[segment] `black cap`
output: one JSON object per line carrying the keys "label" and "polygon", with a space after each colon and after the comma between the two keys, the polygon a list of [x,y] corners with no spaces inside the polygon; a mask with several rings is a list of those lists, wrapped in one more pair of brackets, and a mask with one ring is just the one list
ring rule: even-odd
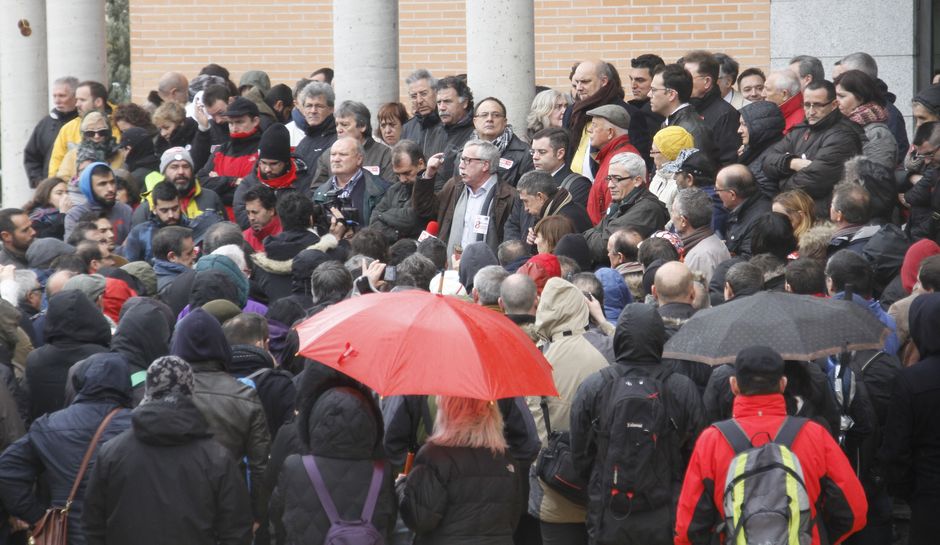
{"label": "black cap", "polygon": [[262,135],[259,147],[259,159],[264,159],[275,160],[283,162],[289,162],[291,153],[290,146],[290,137],[288,129],[283,125],[279,123],[274,123]]}
{"label": "black cap", "polygon": [[227,117],[232,117],[247,116],[258,117],[260,114],[257,105],[249,99],[242,97],[238,97],[228,105],[228,107],[223,115]]}
{"label": "black cap", "polygon": [[709,158],[705,152],[701,151],[697,151],[686,158],[678,169],[678,171],[692,174],[693,176],[714,179],[717,172],[717,168],[713,161]]}
{"label": "black cap", "polygon": [[150,137],[150,135],[145,129],[137,127],[131,127],[123,132],[120,142],[120,147],[137,147],[142,142]]}
{"label": "black cap", "polygon": [[735,361],[735,375],[739,381],[750,381],[755,379],[764,384],[777,383],[784,375],[784,362],[780,354],[767,346],[752,346],[739,351]]}

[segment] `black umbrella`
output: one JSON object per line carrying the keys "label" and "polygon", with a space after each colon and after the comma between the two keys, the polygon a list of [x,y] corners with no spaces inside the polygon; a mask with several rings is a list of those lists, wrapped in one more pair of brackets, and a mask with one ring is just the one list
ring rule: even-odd
{"label": "black umbrella", "polygon": [[665,344],[663,357],[701,362],[712,366],[734,362],[739,351],[749,346],[764,345],[774,349],[786,360],[807,361],[848,350],[882,349],[889,330],[865,308],[858,304],[847,301],[776,292],[760,292],[697,313]]}

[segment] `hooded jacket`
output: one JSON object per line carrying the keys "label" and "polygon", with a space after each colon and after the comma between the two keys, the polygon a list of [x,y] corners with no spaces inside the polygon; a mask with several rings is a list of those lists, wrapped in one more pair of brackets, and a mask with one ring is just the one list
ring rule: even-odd
{"label": "hooded jacket", "polygon": [[107,164],[99,162],[90,164],[83,170],[79,180],[79,189],[86,198],[86,202],[73,207],[66,213],[64,238],[68,239],[75,226],[83,215],[89,212],[98,212],[103,210],[107,212],[107,217],[111,221],[115,236],[115,245],[121,245],[127,237],[132,226],[132,218],[133,210],[127,205],[117,200],[113,205],[107,206],[99,201],[91,188],[92,170],[100,166],[110,168]]}
{"label": "hooded jacket", "polygon": [[907,500],[911,506],[910,544],[915,545],[932,543],[940,531],[940,521],[936,515],[940,510],[940,336],[936,335],[940,323],[940,294],[929,293],[918,296],[912,303],[910,310],[910,328],[911,336],[921,355],[921,361],[902,370],[895,381],[887,416],[880,456],[885,464],[889,489],[892,495]]}
{"label": "hooded jacket", "polygon": [[100,309],[95,306],[84,293],[76,290],[67,290],[56,294],[50,299],[45,324],[44,338],[46,343],[29,354],[26,365],[26,380],[30,393],[30,418],[35,419],[44,414],[62,409],[64,405],[65,389],[69,368],[75,363],[93,354],[107,351],[111,338],[111,330]]}
{"label": "hooded jacket", "polygon": [[[820,544],[820,526],[825,528],[829,543],[838,543],[865,526],[867,503],[864,490],[839,446],[824,428],[813,422],[807,422],[796,436],[791,448],[802,468],[812,516],[818,522],[812,527],[814,545]],[[724,520],[724,486],[728,469],[735,452],[717,428],[709,427],[699,437],[687,470],[679,502],[676,524],[676,544],[709,543],[714,536],[714,526]],[[780,393],[767,395],[737,396],[734,401],[734,419],[757,446],[765,444],[768,438],[776,435],[787,414],[785,401]]]}
{"label": "hooded jacket", "polygon": [[197,273],[197,278],[199,272],[212,270],[219,271],[225,274],[237,289],[237,300],[235,302],[240,308],[244,308],[248,301],[249,283],[248,279],[235,262],[227,256],[216,254],[209,254],[201,257],[196,263],[194,269]]}
{"label": "hooded jacket", "polygon": [[[381,415],[374,401],[359,390],[347,387],[327,389],[317,400],[304,418],[298,418],[298,426],[305,426],[301,439],[305,445],[304,453],[313,455],[340,517],[345,520],[356,520],[360,517],[372,477],[374,460],[382,460],[386,467],[383,482],[371,522],[382,535],[389,536],[395,525],[397,505],[393,484],[394,473],[382,454],[382,424]],[[278,543],[322,543],[331,526],[306,471],[300,454],[293,454],[286,459],[279,476],[277,485],[272,495],[270,515],[274,525]]]}
{"label": "hooded jacket", "polygon": [[130,373],[130,383],[134,391],[134,407],[138,404],[142,398],[147,369],[154,360],[169,353],[169,345],[171,329],[169,323],[160,316],[166,313],[160,307],[165,305],[153,299],[139,297],[128,300],[111,342],[111,351],[122,355]]}
{"label": "hooded jacket", "polygon": [[312,249],[327,252],[337,247],[338,242],[333,235],[326,235],[321,238],[311,231],[285,231],[280,234],[269,237],[265,240],[265,252],[252,255],[251,258],[256,266],[252,278],[267,298],[268,303],[272,303],[281,298],[290,296],[293,292],[292,266],[294,258],[298,256],[304,250]]}
{"label": "hooded jacket", "polygon": [[[102,353],[90,356],[83,367],[81,376],[75,377],[80,385],[77,396],[70,406],[39,418],[31,426],[28,434],[19,439],[0,456],[0,499],[9,513],[32,524],[38,522],[48,506],[64,506],[89,443],[104,417],[115,408],[121,409],[111,420],[100,439],[99,446],[119,434],[130,426],[130,410],[131,394],[127,366],[119,354]],[[88,479],[95,462],[94,456],[69,510],[68,544],[75,545],[85,544],[81,518]],[[40,478],[49,488],[49,504],[37,497],[33,487]]]}
{"label": "hooded jacket", "polygon": [[459,268],[459,278],[460,282],[466,289],[469,294],[472,290],[474,277],[478,271],[487,266],[499,264],[496,254],[484,243],[476,243],[467,246],[464,250],[461,256]]}
{"label": "hooded jacket", "polygon": [[626,283],[620,273],[608,267],[603,267],[594,272],[603,287],[604,301],[604,313],[607,320],[613,324],[616,324],[622,310],[629,304],[633,302],[632,296]]}
{"label": "hooded jacket", "polygon": [[245,482],[231,454],[211,437],[209,426],[190,398],[186,397],[175,402],[153,401],[136,408],[131,418],[132,427],[102,447],[91,475],[82,519],[89,545],[103,545],[107,543],[133,543],[141,545],[157,545],[167,543],[185,543],[195,545],[249,545],[251,541],[251,514]]}
{"label": "hooded jacket", "polygon": [[[815,201],[815,210],[817,218],[828,218],[832,191],[835,183],[843,177],[845,161],[862,152],[861,131],[838,110],[834,109],[829,115],[814,124],[805,121],[796,126],[781,140],[770,148],[764,159],[763,170],[769,182],[776,182],[780,190],[801,189],[808,193]],[[790,161],[795,158],[804,158],[813,162],[798,172],[790,169]]]}
{"label": "hooded jacket", "polygon": [[267,350],[251,345],[232,345],[232,360],[228,371],[243,383],[250,382],[257,391],[266,417],[270,437],[275,437],[280,427],[293,416],[296,389],[292,380],[293,376],[287,371],[273,368],[275,363],[272,355]]}
{"label": "hooded jacket", "polygon": [[772,146],[782,139],[785,121],[779,107],[768,101],[759,101],[747,105],[740,110],[740,115],[748,131],[748,142],[738,160],[742,164],[746,165],[751,172],[762,193],[768,198],[772,199],[780,192],[776,182],[771,182],[763,172],[763,164],[766,154]]}
{"label": "hooded jacket", "polygon": [[[256,391],[232,377],[225,371],[232,358],[230,347],[217,320],[201,308],[193,311],[178,323],[172,339],[170,352],[191,364],[194,373],[195,385],[193,401],[205,418],[214,439],[226,447],[234,458],[240,460],[246,456],[252,481],[262,483],[270,445],[270,437],[266,420],[261,402]],[[256,520],[261,520],[266,510],[267,499],[260,494],[260,487],[252,487],[252,502]]]}
{"label": "hooded jacket", "polygon": [[[588,488],[589,499],[587,525],[591,543],[604,544],[627,544],[634,543],[648,545],[672,543],[672,530],[670,526],[675,514],[671,507],[637,514],[624,518],[612,514],[607,507],[609,493],[604,484],[607,477],[601,473],[607,453],[599,451],[595,435],[591,430],[595,420],[608,412],[607,398],[612,387],[608,374],[602,371],[590,375],[579,387],[571,409],[571,449],[574,466],[589,483]],[[685,459],[692,449],[695,438],[705,424],[700,396],[693,382],[683,375],[666,372],[661,361],[662,351],[665,340],[665,329],[661,318],[654,307],[643,304],[631,304],[624,309],[619,318],[614,337],[614,348],[617,360],[613,365],[613,374],[617,379],[632,370],[663,376],[666,410],[675,426],[675,435],[673,459],[677,462]],[[677,498],[683,475],[677,466],[676,474],[672,476],[674,493]]]}
{"label": "hooded jacket", "polygon": [[[552,375],[559,396],[546,398],[552,430],[567,431],[569,427],[571,406],[579,385],[592,374],[609,365],[607,358],[584,337],[589,321],[589,310],[583,294],[572,284],[560,278],[552,278],[545,284],[536,315],[536,327],[540,337],[544,339],[542,346],[543,354],[552,366]],[[555,523],[582,523],[586,516],[586,509],[573,503],[542,483],[534,474],[530,472],[529,514],[544,522]],[[539,397],[529,397],[526,402],[534,418],[543,449],[547,446],[548,436]]]}

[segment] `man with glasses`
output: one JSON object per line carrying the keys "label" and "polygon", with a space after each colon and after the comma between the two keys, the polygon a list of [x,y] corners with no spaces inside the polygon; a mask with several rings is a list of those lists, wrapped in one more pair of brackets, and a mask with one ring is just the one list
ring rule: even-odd
{"label": "man with glasses", "polygon": [[498,173],[500,178],[515,188],[523,174],[534,169],[529,146],[516,135],[507,121],[507,114],[505,106],[500,100],[494,97],[488,97],[478,103],[474,112],[474,137],[494,144],[500,152],[499,168]]}
{"label": "man with glasses", "polygon": [[333,114],[335,105],[335,94],[332,86],[328,83],[314,81],[306,85],[299,95],[298,102],[303,118],[303,123],[295,122],[299,128],[303,129],[305,135],[293,152],[310,168],[318,164],[319,157],[325,151],[337,140],[336,122]]}
{"label": "man with glasses", "polygon": [[436,171],[441,165],[440,159],[432,160],[423,174],[416,180],[412,198],[416,214],[421,218],[435,218],[439,225],[439,238],[447,244],[448,255],[458,254],[468,245],[475,242],[485,242],[495,253],[503,239],[504,228],[517,197],[517,190],[497,176],[500,154],[497,146],[483,140],[474,139],[464,143],[458,163],[458,175],[447,181],[440,192],[434,193],[434,182]]}
{"label": "man with glasses", "polygon": [[[81,122],[85,115],[92,111],[99,111],[110,119],[112,110],[108,100],[108,91],[104,85],[95,81],[83,81],[75,89],[75,106],[78,112],[77,116],[63,125],[56,136],[52,148],[48,163],[48,177],[56,176],[63,160],[69,150],[77,148],[82,140]],[[120,139],[120,130],[112,122],[112,136],[116,141]]]}
{"label": "man with glasses", "polygon": [[741,144],[741,139],[737,132],[740,122],[740,115],[736,108],[723,99],[722,90],[718,83],[720,72],[719,63],[713,55],[707,51],[697,50],[685,55],[680,64],[692,75],[693,84],[690,102],[694,105],[696,110],[704,119],[713,136],[713,140],[718,147],[720,165],[727,165],[737,162],[737,152]]}
{"label": "man with glasses", "polygon": [[693,87],[693,80],[691,74],[678,64],[672,64],[664,67],[655,74],[649,91],[650,105],[651,111],[665,117],[662,127],[677,125],[684,128],[693,136],[695,147],[707,154],[711,160],[717,163],[719,159],[718,148],[714,144],[711,131],[702,117],[690,103]]}
{"label": "man with glasses", "polygon": [[634,153],[619,153],[610,160],[608,173],[603,180],[608,186],[613,202],[607,213],[599,224],[583,233],[595,262],[602,263],[608,258],[607,250],[608,240],[615,231],[627,228],[638,230],[645,238],[664,227],[669,218],[665,205],[652,193],[646,187],[647,177],[646,165],[642,157]]}
{"label": "man with glasses", "polygon": [[401,139],[410,140],[418,144],[424,157],[430,157],[443,151],[446,139],[446,135],[441,125],[441,119],[437,111],[437,93],[435,89],[437,81],[428,70],[418,69],[405,79],[413,117],[403,125]]}
{"label": "man with glasses", "polygon": [[862,147],[860,134],[853,125],[838,109],[834,85],[826,80],[811,82],[803,92],[805,121],[794,128],[768,152],[763,165],[764,172],[770,182],[777,181],[780,191],[802,189],[814,199],[816,218],[828,218],[833,187],[843,176],[845,169],[845,161],[861,153]]}
{"label": "man with glasses", "polygon": [[940,202],[936,201],[940,194],[935,192],[939,178],[937,167],[940,163],[940,122],[926,122],[919,126],[914,135],[913,146],[914,150],[906,164],[911,164],[903,173],[910,188],[902,195],[902,201],[908,205],[911,211],[907,229],[912,238],[916,240],[927,237],[933,239],[938,231],[938,224],[933,218],[934,211],[940,211]]}
{"label": "man with glasses", "polygon": [[586,208],[593,224],[597,225],[606,215],[612,199],[606,179],[612,158],[621,153],[633,153],[639,155],[637,148],[632,145],[628,132],[631,119],[630,114],[623,108],[615,104],[608,104],[591,110],[586,113],[591,119],[588,131],[591,148],[597,150],[594,160],[598,164],[595,177],[590,192]]}

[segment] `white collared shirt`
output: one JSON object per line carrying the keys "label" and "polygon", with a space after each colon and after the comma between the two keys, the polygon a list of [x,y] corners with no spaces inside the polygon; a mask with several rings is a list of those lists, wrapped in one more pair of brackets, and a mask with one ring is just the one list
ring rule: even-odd
{"label": "white collared shirt", "polygon": [[[474,232],[473,225],[475,217],[479,215],[487,215],[487,211],[482,209],[488,192],[492,188],[497,184],[497,177],[494,173],[487,180],[476,192],[472,191],[470,187],[465,185],[464,188],[467,194],[465,213],[463,220],[463,228],[461,244],[462,248],[466,248],[468,245],[477,241],[477,233]],[[494,224],[488,227],[496,229]]]}

